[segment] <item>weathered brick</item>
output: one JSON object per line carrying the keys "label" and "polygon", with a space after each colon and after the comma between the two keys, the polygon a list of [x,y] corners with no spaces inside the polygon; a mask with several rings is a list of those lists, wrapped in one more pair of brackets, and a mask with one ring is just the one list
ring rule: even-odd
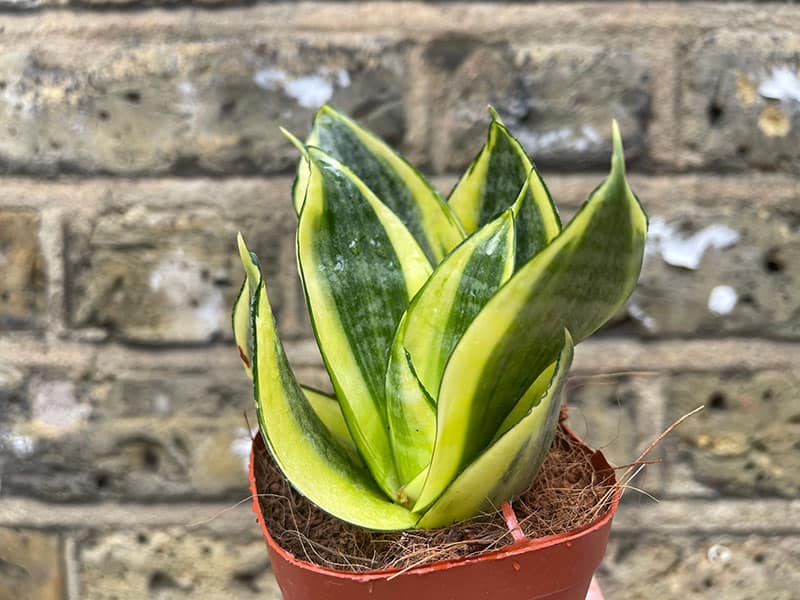
{"label": "weathered brick", "polygon": [[164,499],[238,499],[246,495],[249,437],[242,414],[231,413],[212,418],[183,416],[163,418],[144,417],[95,422],[88,419],[92,411],[79,392],[65,383],[55,383],[47,389],[61,405],[59,411],[41,408],[39,416],[1,432],[8,451],[4,452],[3,487],[8,493],[58,501],[112,499],[125,501]]}
{"label": "weathered brick", "polygon": [[213,208],[188,208],[181,211],[149,211],[134,207],[121,214],[108,214],[99,218],[87,241],[72,250],[73,287],[72,320],[76,327],[100,327],[119,339],[143,343],[195,343],[231,337],[230,311],[241,284],[243,273],[236,247],[236,230],[245,230],[251,248],[259,254],[271,289],[270,299],[284,335],[296,335],[301,305],[293,243],[287,228],[286,207],[282,210],[258,209],[258,199],[252,199],[245,214],[232,215]]}
{"label": "weathered brick", "polygon": [[540,165],[576,168],[608,165],[610,151],[611,118],[618,118],[626,140],[626,154],[631,160],[646,154],[646,130],[650,99],[648,67],[640,57],[628,50],[576,44],[542,45],[519,43],[484,44],[477,38],[450,36],[432,40],[425,53],[436,83],[432,85],[438,133],[440,127],[446,134],[447,146],[439,151],[436,158],[438,169],[461,169],[471,160],[485,139],[488,115],[485,111],[486,104],[494,105],[508,126]]}
{"label": "weathered brick", "polygon": [[568,382],[564,392],[565,402],[569,409],[569,426],[589,445],[595,448],[600,448],[612,464],[620,465],[627,464],[634,460],[639,441],[636,413],[638,398],[637,391],[627,377],[607,377],[573,376]]}
{"label": "weathered brick", "polygon": [[18,419],[25,412],[24,393],[24,372],[0,359],[0,404],[4,409],[0,414],[0,424]]}
{"label": "weathered brick", "polygon": [[12,528],[0,528],[0,600],[61,600],[64,596],[65,575],[63,567],[62,544],[57,535],[41,533],[36,531]]}
{"label": "weathered brick", "polygon": [[707,209],[687,206],[668,219],[664,219],[657,213],[652,214],[647,255],[639,284],[628,306],[628,310],[641,334],[649,337],[669,335],[694,336],[715,336],[723,334],[753,335],[795,339],[800,335],[800,212],[793,203],[771,210],[734,203]]}
{"label": "weathered brick", "polygon": [[752,31],[717,31],[703,37],[689,47],[683,56],[681,99],[681,141],[690,154],[690,161],[696,165],[727,170],[738,170],[749,167],[800,173],[800,36],[795,32],[774,30],[767,33]]}
{"label": "weathered brick", "polygon": [[[193,598],[207,600],[227,597],[239,599],[280,600],[281,596],[269,566],[264,542],[257,537],[258,529],[254,526],[254,535],[230,536],[223,537],[186,529],[146,530],[89,534],[78,541],[81,597],[90,600],[111,600],[115,598]],[[187,522],[193,517],[187,514]]]}
{"label": "weathered brick", "polygon": [[[662,432],[661,411],[662,398],[658,379],[649,374],[610,373],[576,373],[569,377],[563,395],[569,413],[568,426],[590,446],[601,450],[612,465],[620,466],[632,463],[640,454]],[[638,473],[632,485],[636,488],[626,495],[626,499],[636,499],[639,489],[651,494],[660,494],[663,490],[662,465],[652,463],[642,472]],[[657,448],[646,457],[652,461],[662,458],[661,449]],[[625,471],[620,470],[616,473],[620,478]]]}
{"label": "weathered brick", "polygon": [[800,537],[786,537],[711,535],[705,536],[649,534],[613,535],[604,561],[597,573],[605,595],[616,600],[639,600],[645,598],[718,598],[728,600],[750,600],[754,598],[769,598],[773,600],[791,600],[796,598],[800,575],[796,567],[800,558]]}
{"label": "weathered brick", "polygon": [[754,374],[741,373],[713,374],[696,373],[672,377],[665,386],[667,417],[671,421],[702,404],[706,409],[685,422],[665,443],[670,462],[688,465],[690,481],[686,482],[681,476],[672,476],[667,483],[667,489],[677,493],[689,483],[698,482],[717,494],[733,496],[778,496],[795,499],[800,492],[800,415],[795,391],[800,383],[795,375],[789,372],[768,371]]}
{"label": "weathered brick", "polygon": [[44,260],[38,239],[40,222],[38,215],[29,211],[1,210],[0,215],[0,330],[11,328],[28,327],[35,324],[45,303],[44,293],[45,289]]}
{"label": "weathered brick", "polygon": [[231,370],[211,369],[209,364],[197,371],[175,373],[127,372],[94,386],[92,392],[92,417],[99,419],[119,419],[150,415],[155,416],[179,416],[216,417],[222,414],[241,415],[244,409],[250,407],[253,401],[252,387],[243,370],[237,365]]}
{"label": "weathered brick", "polygon": [[402,48],[382,39],[342,40],[297,36],[253,36],[166,43],[131,36],[111,42],[78,36],[73,38],[48,37],[48,42],[11,43],[0,49],[0,78],[4,102],[0,103],[0,162],[10,171],[38,172],[149,173],[269,173],[288,169],[298,154],[277,130],[280,124],[304,136],[314,110],[327,100],[360,119],[395,144],[403,141],[406,121],[403,99],[406,74]]}

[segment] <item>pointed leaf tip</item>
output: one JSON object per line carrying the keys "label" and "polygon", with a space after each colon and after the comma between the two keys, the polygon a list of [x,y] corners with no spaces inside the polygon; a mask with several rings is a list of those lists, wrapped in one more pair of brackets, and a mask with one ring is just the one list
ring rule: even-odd
{"label": "pointed leaf tip", "polygon": [[623,143],[619,125],[616,119],[612,119],[612,172],[618,169],[621,174],[625,175],[625,163]]}
{"label": "pointed leaf tip", "polygon": [[240,257],[247,276],[247,280],[250,287],[249,293],[254,293],[261,280],[260,269],[257,258],[248,248],[240,231],[237,236],[237,240]]}
{"label": "pointed leaf tip", "polygon": [[289,131],[283,127],[279,127],[279,129],[284,136],[295,146],[302,155],[306,158],[308,154],[306,146],[302,141]]}
{"label": "pointed leaf tip", "polygon": [[488,105],[488,110],[491,116],[492,120],[497,122],[501,124],[502,125],[504,124],[499,114],[496,110],[492,105]]}

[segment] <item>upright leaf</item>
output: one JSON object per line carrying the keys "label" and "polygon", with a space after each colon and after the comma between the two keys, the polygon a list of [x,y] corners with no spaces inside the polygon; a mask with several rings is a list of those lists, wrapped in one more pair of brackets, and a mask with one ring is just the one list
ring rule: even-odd
{"label": "upright leaf", "polygon": [[408,322],[406,313],[400,323],[392,346],[386,378],[386,402],[390,441],[399,478],[403,487],[429,463],[432,453],[435,435],[436,417],[434,401],[417,376],[409,355],[402,343]]}
{"label": "upright leaf", "polygon": [[[326,104],[317,111],[307,145],[318,147],[335,159],[348,166],[405,225],[433,264],[437,263],[465,237],[457,218],[452,214],[449,206],[420,174],[407,162],[376,136]],[[295,205],[299,213],[303,197],[302,184],[307,178],[306,166],[301,161],[294,191]]]}
{"label": "upright leaf", "polygon": [[558,360],[537,379],[531,390],[535,390],[540,394],[531,403],[525,402],[527,410],[509,430],[505,431],[462,472],[423,516],[417,526],[423,528],[443,527],[468,518],[484,510],[499,506],[502,501],[509,500],[525,491],[532,483],[552,443],[558,421],[561,391],[573,358],[573,344],[569,334],[566,330]]}
{"label": "upright leaf", "polygon": [[310,174],[308,187],[298,226],[298,260],[315,335],[353,440],[381,488],[393,499],[400,485],[396,473],[387,428],[384,382],[392,340],[401,318],[410,300],[429,276],[431,267],[419,246],[403,224],[358,177],[340,163],[317,148],[309,147]]}
{"label": "upright leaf", "polygon": [[595,331],[615,313],[632,291],[640,272],[647,224],[645,213],[625,180],[623,151],[618,129],[614,123],[614,151],[610,176],[594,193],[560,235],[522,267],[486,305],[469,327],[455,349],[445,369],[437,405],[437,435],[429,474],[422,493],[414,509],[418,511],[430,505],[456,476],[491,439],[516,402],[539,374],[555,359],[561,346],[563,330],[568,328],[576,344]]}
{"label": "upright leaf", "polygon": [[521,265],[552,240],[560,232],[561,226],[557,211],[547,189],[538,172],[521,145],[509,132],[492,110],[493,119],[490,125],[487,142],[449,196],[448,202],[461,221],[468,233],[473,232],[513,205],[516,218],[516,242],[517,266]]}
{"label": "upright leaf", "polygon": [[252,295],[246,277],[241,286],[233,307],[232,316],[232,326],[237,347],[238,352],[248,378],[252,380],[252,341],[251,318],[251,301]]}
{"label": "upright leaf", "polygon": [[[253,300],[257,297],[251,291],[256,289],[261,279],[257,258],[247,250],[243,237],[240,233],[237,238],[240,255],[247,270],[247,274],[234,304],[233,315],[233,329],[238,351],[248,377],[252,381],[253,348],[252,325]],[[360,466],[362,461],[347,428],[339,404],[335,398],[311,388],[300,386],[310,405],[337,442],[348,451]]]}
{"label": "upright leaf", "polygon": [[513,272],[514,258],[514,225],[511,211],[507,211],[462,243],[440,263],[410,305],[394,339],[387,375],[386,397],[391,427],[390,431],[397,467],[403,483],[407,483],[429,464],[436,424],[435,415],[429,394],[435,402],[445,364],[457,342],[473,318]]}
{"label": "upright leaf", "polygon": [[339,404],[335,398],[312,388],[300,386],[311,407],[333,437],[343,448],[347,450],[356,463],[363,466],[360,456],[350,434]]}
{"label": "upright leaf", "polygon": [[[253,378],[259,424],[269,450],[283,473],[298,491],[322,509],[341,519],[369,529],[392,530],[408,529],[414,525],[416,517],[406,509],[386,499],[371,477],[368,471],[360,467],[336,441],[313,410],[293,375],[277,333],[264,282],[259,275],[258,283],[254,286],[253,321]],[[250,253],[244,252],[242,258],[248,271],[258,270],[257,264],[251,261]]]}

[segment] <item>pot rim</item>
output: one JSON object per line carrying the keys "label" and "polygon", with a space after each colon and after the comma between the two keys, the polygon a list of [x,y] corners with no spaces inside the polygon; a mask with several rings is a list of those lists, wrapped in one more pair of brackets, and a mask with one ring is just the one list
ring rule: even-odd
{"label": "pot rim", "polygon": [[591,455],[590,459],[596,471],[608,471],[613,479],[614,492],[608,507],[602,514],[586,525],[566,532],[514,542],[502,548],[473,557],[438,561],[417,567],[402,569],[396,568],[382,569],[359,572],[340,570],[322,566],[299,558],[283,548],[273,539],[266,525],[266,520],[261,509],[255,477],[255,446],[260,442],[267,452],[260,430],[253,437],[250,455],[249,475],[254,511],[269,548],[287,562],[295,566],[318,574],[341,579],[361,582],[387,579],[393,576],[412,574],[421,575],[463,565],[500,560],[563,543],[570,545],[574,541],[608,526],[618,508],[621,495],[621,488],[616,479],[615,472],[599,450],[593,450],[582,441],[563,421],[560,425],[568,435],[581,444],[585,452]]}

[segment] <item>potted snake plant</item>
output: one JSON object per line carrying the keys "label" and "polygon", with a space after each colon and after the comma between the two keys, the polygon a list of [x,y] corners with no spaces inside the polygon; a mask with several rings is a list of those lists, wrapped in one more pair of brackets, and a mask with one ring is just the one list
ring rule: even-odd
{"label": "potted snake plant", "polygon": [[[611,173],[564,228],[546,186],[523,148],[493,110],[487,142],[445,201],[413,167],[373,134],[327,105],[318,110],[305,144],[285,131],[301,155],[292,192],[296,214],[298,266],[316,340],[335,394],[330,396],[304,387],[297,382],[279,340],[259,259],[238,239],[246,277],[233,310],[234,335],[246,370],[253,382],[260,434],[254,440],[250,469],[255,508],[267,542],[271,561],[285,600],[502,598],[512,600],[584,598],[593,573],[602,558],[619,492],[595,520],[580,529],[533,540],[515,535],[516,543],[475,558],[361,573],[317,565],[296,556],[275,542],[258,496],[267,484],[252,466],[267,454],[295,491],[332,518],[375,532],[445,528],[512,500],[530,487],[558,429],[561,390],[573,358],[573,346],[592,334],[616,312],[631,293],[641,269],[647,225],[646,215],[626,180],[621,136],[614,122]],[[598,452],[591,456],[598,475],[613,482],[613,472]]]}

